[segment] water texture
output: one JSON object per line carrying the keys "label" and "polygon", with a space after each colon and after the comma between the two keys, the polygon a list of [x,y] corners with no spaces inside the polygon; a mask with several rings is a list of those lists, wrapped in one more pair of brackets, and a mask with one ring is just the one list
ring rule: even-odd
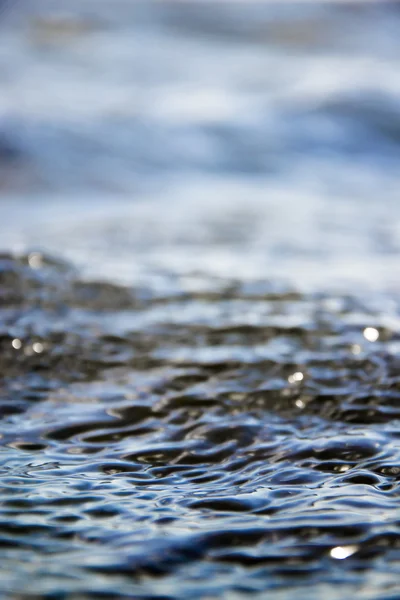
{"label": "water texture", "polygon": [[29,257],[2,256],[1,409],[2,586],[29,597],[33,588],[37,597],[151,597],[157,598],[218,597],[230,591],[236,597],[263,590],[295,587],[300,597],[318,597],[327,586],[330,598],[349,597],[350,590],[368,598],[397,598],[399,593],[400,391],[399,366],[399,304],[395,300],[385,305],[357,302],[354,298],[276,291],[261,283],[249,288],[237,281],[215,281],[207,288],[193,280],[191,290],[166,294],[80,280],[68,265],[32,253]]}
{"label": "water texture", "polygon": [[220,5],[138,3],[84,1],[60,12],[52,1],[37,1],[9,12],[3,17],[0,48],[0,169],[1,173],[0,338],[0,596],[21,600],[158,599],[265,598],[311,600],[398,600],[400,596],[400,322],[399,255],[400,209],[398,190],[400,78],[398,74],[400,13],[397,4],[331,6],[312,3],[281,8],[276,4]]}

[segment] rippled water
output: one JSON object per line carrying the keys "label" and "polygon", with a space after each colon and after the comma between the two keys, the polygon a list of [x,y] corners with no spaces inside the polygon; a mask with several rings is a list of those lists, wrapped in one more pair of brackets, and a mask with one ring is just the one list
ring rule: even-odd
{"label": "rippled water", "polygon": [[274,290],[261,282],[251,286],[235,281],[192,281],[191,289],[167,293],[81,281],[68,265],[33,254],[19,259],[2,256],[1,364],[3,375],[1,394],[2,478],[1,575],[4,587],[27,593],[27,580],[38,594],[107,597],[119,596],[168,598],[216,597],[230,590],[235,597],[268,589],[295,588],[300,597],[341,597],[355,590],[368,598],[397,598],[399,593],[400,392],[399,363],[399,301],[360,302],[350,296],[308,295]]}
{"label": "rippled water", "polygon": [[0,51],[1,208],[0,305],[0,500],[0,594],[19,599],[153,598],[157,599],[266,598],[399,600],[400,594],[400,291],[398,282],[400,210],[398,195],[400,57],[398,4],[330,7],[313,3],[285,9],[270,4],[217,6],[204,12],[197,4],[118,3],[118,10],[87,0],[58,17],[50,0],[11,13],[3,23]]}

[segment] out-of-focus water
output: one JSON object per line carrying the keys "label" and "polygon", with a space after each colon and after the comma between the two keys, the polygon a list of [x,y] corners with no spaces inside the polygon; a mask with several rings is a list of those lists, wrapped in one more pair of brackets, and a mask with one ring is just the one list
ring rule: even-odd
{"label": "out-of-focus water", "polygon": [[400,125],[400,11],[398,3],[173,3],[82,0],[60,7],[60,3],[36,0],[7,9],[0,19],[0,283],[0,480],[0,589],[3,596],[19,598],[262,598],[347,599],[355,595],[367,599],[399,599],[400,349],[400,212],[399,191]]}

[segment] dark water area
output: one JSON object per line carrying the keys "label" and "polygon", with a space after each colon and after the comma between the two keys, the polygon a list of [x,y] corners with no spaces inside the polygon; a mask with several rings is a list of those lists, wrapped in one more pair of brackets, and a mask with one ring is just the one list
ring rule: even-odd
{"label": "dark water area", "polygon": [[203,3],[75,1],[64,7],[50,0],[35,0],[1,12],[0,35],[0,596],[17,600],[196,599],[400,600],[400,200],[399,196],[400,122],[400,13],[398,3]]}
{"label": "dark water area", "polygon": [[249,286],[237,280],[194,281],[190,289],[165,293],[81,280],[68,264],[35,253],[17,258],[1,256],[2,298],[1,321],[1,503],[1,586],[23,597],[121,598],[243,597],[272,590],[273,597],[344,598],[355,592],[364,598],[399,598],[400,386],[399,298],[357,300],[351,296],[309,295],[274,289],[262,282]]}

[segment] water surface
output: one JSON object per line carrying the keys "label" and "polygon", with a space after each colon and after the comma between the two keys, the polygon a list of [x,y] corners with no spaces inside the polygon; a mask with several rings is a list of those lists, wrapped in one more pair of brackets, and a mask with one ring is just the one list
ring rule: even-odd
{"label": "water surface", "polygon": [[152,598],[156,599],[217,598],[338,599],[399,599],[400,386],[399,205],[398,190],[399,132],[399,12],[397,3],[344,5],[288,4],[221,5],[87,2],[60,7],[50,1],[34,2],[3,15],[0,47],[0,173],[1,177],[0,340],[1,594],[14,598]]}

